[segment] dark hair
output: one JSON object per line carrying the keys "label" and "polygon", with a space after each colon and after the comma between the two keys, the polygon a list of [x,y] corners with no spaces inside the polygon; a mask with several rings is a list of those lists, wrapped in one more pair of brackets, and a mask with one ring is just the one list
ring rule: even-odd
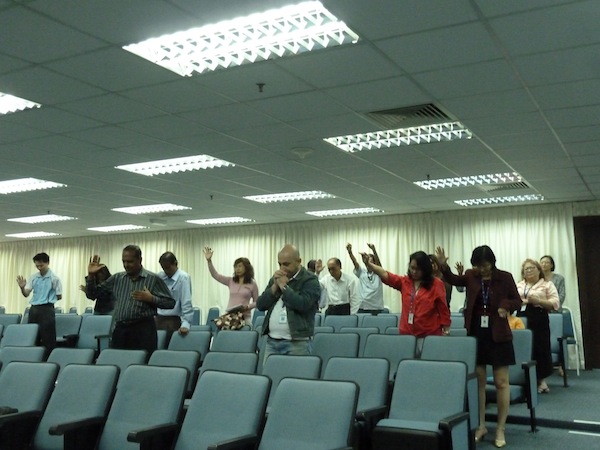
{"label": "dark hair", "polygon": [[177,265],[178,262],[176,257],[173,253],[168,251],[162,254],[159,259],[159,263],[166,263],[170,265]]}
{"label": "dark hair", "polygon": [[[410,266],[410,261],[414,260],[416,262],[417,266],[422,272],[423,278],[422,276],[421,284],[424,288],[428,289],[432,286],[434,279],[433,274],[433,270],[431,260],[429,255],[423,251],[418,251],[410,255],[409,260],[409,264]],[[408,274],[410,278],[410,267],[409,269]]]}
{"label": "dark hair", "polygon": [[35,262],[37,261],[38,262],[49,263],[50,259],[48,254],[44,252],[36,254],[33,258],[34,263]]}
{"label": "dark hair", "polygon": [[142,252],[139,246],[131,244],[129,245],[127,245],[123,250],[123,252],[132,252],[137,259],[141,259],[142,257]]}
{"label": "dark hair", "polygon": [[312,272],[316,272],[316,260],[312,259],[314,260],[310,260],[307,264],[307,269]]}
{"label": "dark hair", "polygon": [[551,272],[554,272],[555,268],[555,262],[552,256],[548,255],[545,255],[540,258],[540,261],[545,258],[548,258],[550,260],[551,264]]}
{"label": "dark hair", "polygon": [[336,257],[333,257],[328,260],[333,260],[336,264],[337,265],[341,268],[340,269],[342,268],[342,264],[340,259]]}
{"label": "dark hair", "polygon": [[496,258],[491,248],[487,245],[483,245],[478,247],[473,250],[472,255],[470,262],[471,262],[472,266],[479,266],[483,264],[481,263],[487,262],[491,264],[493,269],[497,268],[496,267]]}
{"label": "dark hair", "polygon": [[[240,263],[244,264],[245,271],[243,280],[243,284],[247,284],[251,283],[254,277],[254,270],[248,258],[240,257],[235,260],[233,265],[235,266]],[[233,278],[235,283],[239,283],[238,278],[234,272]]]}

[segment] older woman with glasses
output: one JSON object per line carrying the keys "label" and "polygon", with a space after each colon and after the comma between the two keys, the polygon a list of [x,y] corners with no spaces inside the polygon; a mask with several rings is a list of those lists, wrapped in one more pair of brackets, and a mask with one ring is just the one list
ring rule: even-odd
{"label": "older woman with glasses", "polygon": [[515,356],[512,341],[512,334],[507,318],[521,307],[521,300],[511,273],[496,268],[496,258],[491,248],[485,245],[473,249],[471,263],[473,267],[460,276],[452,273],[447,263],[447,258],[442,247],[436,248],[436,257],[445,280],[455,286],[466,286],[465,326],[469,335],[477,338],[477,353],[476,368],[479,390],[479,426],[475,434],[475,442],[483,440],[488,431],[485,425],[486,389],[487,380],[486,366],[491,365],[493,369],[493,377],[497,395],[497,424],[494,445],[498,448],[506,447],[505,432],[505,424],[508,415],[510,400],[509,372],[508,367],[515,364]]}
{"label": "older woman with glasses", "polygon": [[560,303],[557,289],[552,282],[546,280],[540,264],[532,259],[527,259],[523,262],[521,271],[522,279],[517,285],[517,289],[525,306],[525,315],[528,327],[533,332],[533,358],[537,363],[536,368],[539,393],[548,393],[549,389],[544,379],[553,373],[550,338],[549,311],[558,310]]}

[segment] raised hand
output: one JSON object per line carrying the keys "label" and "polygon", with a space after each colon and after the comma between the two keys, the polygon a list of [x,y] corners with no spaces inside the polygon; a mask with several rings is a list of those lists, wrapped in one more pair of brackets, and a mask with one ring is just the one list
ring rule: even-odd
{"label": "raised hand", "polygon": [[447,264],[448,258],[445,254],[444,248],[440,246],[439,245],[436,249],[435,255],[437,260],[440,267]]}
{"label": "raised hand", "polygon": [[372,260],[368,254],[364,252],[360,252],[363,262],[368,268],[369,264],[372,264]]}
{"label": "raised hand", "polygon": [[88,265],[88,273],[91,274],[95,274],[105,267],[105,265],[100,263],[100,258],[98,255],[94,255],[94,256],[90,258],[90,261]]}
{"label": "raised hand", "polygon": [[458,261],[457,263],[456,261],[455,267],[457,271],[458,275],[463,275],[464,271],[464,267],[462,263],[463,262]]}
{"label": "raised hand", "polygon": [[375,253],[376,252],[375,245],[371,243],[367,243],[367,245],[371,251]]}
{"label": "raised hand", "polygon": [[23,289],[26,285],[26,280],[23,276],[19,275],[18,275],[16,279],[17,282],[20,288]]}
{"label": "raised hand", "polygon": [[84,285],[79,285],[79,290],[85,293],[86,291],[86,286]]}
{"label": "raised hand", "polygon": [[349,254],[350,253],[352,252],[352,245],[351,243],[347,243],[346,248]]}
{"label": "raised hand", "polygon": [[213,254],[213,250],[209,247],[205,247],[204,250],[204,255],[207,261],[211,261]]}

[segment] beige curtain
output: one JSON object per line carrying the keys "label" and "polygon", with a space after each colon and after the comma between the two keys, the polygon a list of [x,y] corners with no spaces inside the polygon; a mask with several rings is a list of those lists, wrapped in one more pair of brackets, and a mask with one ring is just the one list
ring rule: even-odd
{"label": "beige curtain", "polygon": [[[320,258],[340,257],[345,271],[351,272],[352,265],[345,248],[347,242],[352,242],[355,252],[368,250],[367,242],[375,243],[385,268],[396,273],[406,273],[409,254],[420,249],[432,254],[437,244],[444,246],[452,264],[460,260],[468,268],[472,248],[486,243],[495,251],[498,267],[511,272],[518,282],[522,260],[529,257],[538,259],[545,254],[552,254],[557,264],[556,272],[565,276],[567,293],[565,304],[574,311],[577,328],[581,329],[580,322],[573,228],[573,204],[519,206],[430,213],[327,220],[278,224],[234,226],[73,238],[0,243],[0,283],[3,297],[0,302],[8,312],[22,312],[29,301],[20,295],[15,279],[20,274],[29,277],[35,270],[32,260],[34,254],[45,250],[50,256],[50,268],[63,280],[63,299],[58,305],[66,309],[75,305],[80,312],[92,303],[77,288],[83,282],[89,257],[98,253],[113,273],[121,270],[121,249],[131,242],[142,247],[144,267],[152,271],[159,271],[158,258],[167,249],[176,253],[180,268],[190,273],[193,281],[193,302],[202,309],[204,318],[210,306],[225,307],[228,297],[227,288],[213,280],[208,272],[202,250],[206,244],[214,249],[213,263],[220,273],[230,275],[233,271],[233,261],[240,256],[247,256],[254,266],[256,279],[261,292],[277,266],[276,253],[286,243],[296,244],[300,250],[303,261]],[[392,311],[400,310],[398,292],[385,288],[383,298]],[[463,305],[464,295],[454,291],[451,308],[454,312]],[[584,210],[596,210],[593,204]]]}

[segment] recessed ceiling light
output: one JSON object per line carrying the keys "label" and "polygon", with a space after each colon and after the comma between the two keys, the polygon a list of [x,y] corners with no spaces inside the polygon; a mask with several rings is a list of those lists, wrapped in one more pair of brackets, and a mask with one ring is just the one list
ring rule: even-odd
{"label": "recessed ceiling light", "polygon": [[56,236],[60,236],[60,234],[40,231],[36,232],[29,232],[12,234],[8,234],[4,235],[7,237],[24,238],[22,239],[31,238],[49,237]]}
{"label": "recessed ceiling light", "polygon": [[120,212],[130,214],[151,214],[155,213],[175,211],[184,210],[189,210],[193,208],[184,206],[172,204],[168,203],[169,204],[164,204],[146,205],[130,207],[113,208],[112,211]]}
{"label": "recessed ceiling light", "polygon": [[505,196],[506,197],[493,197],[473,199],[469,199],[454,201],[458,204],[462,206],[471,206],[490,205],[508,203],[519,202],[540,201],[544,200],[544,196],[537,194],[533,194],[531,195]]}
{"label": "recessed ceiling light", "polygon": [[8,114],[27,109],[40,108],[41,104],[37,103],[21,98],[8,94],[0,92],[0,115]]}
{"label": "recessed ceiling light", "polygon": [[436,189],[489,184],[507,183],[518,182],[522,181],[522,177],[516,172],[510,173],[500,173],[471,176],[425,180],[415,182],[413,183],[424,189],[429,190]]}
{"label": "recessed ceiling light", "polygon": [[312,211],[307,211],[306,214],[321,217],[339,216],[344,215],[349,215],[366,214],[384,212],[384,211],[374,208],[366,207],[368,208],[360,208],[342,209],[334,210]]}
{"label": "recessed ceiling light", "polygon": [[190,76],[195,72],[199,73],[271,59],[324,48],[357,42],[360,37],[332,14],[319,1],[309,1],[242,17],[150,39],[122,47],[126,50],[178,74],[182,76]]}
{"label": "recessed ceiling light", "polygon": [[257,202],[264,203],[284,202],[289,201],[305,200],[326,199],[335,198],[335,196],[321,191],[302,191],[298,192],[291,192],[287,193],[271,194],[248,196],[244,196],[245,199]]}
{"label": "recessed ceiling light", "polygon": [[129,231],[134,230],[147,229],[148,227],[129,224],[125,225],[119,225],[99,227],[94,227],[88,228],[86,229],[92,231],[105,232],[110,232]]}
{"label": "recessed ceiling light", "polygon": [[65,187],[67,185],[33,178],[24,178],[20,179],[0,181],[0,194],[8,194],[53,188],[60,187]]}
{"label": "recessed ceiling light", "polygon": [[241,217],[227,217],[223,218],[200,219],[196,220],[188,220],[185,222],[189,223],[201,225],[209,225],[226,224],[241,223],[250,222],[254,222],[253,220]]}
{"label": "recessed ceiling light", "polygon": [[350,153],[359,151],[404,146],[437,142],[449,141],[461,139],[470,139],[472,136],[472,132],[466,128],[459,122],[449,122],[437,124],[395,129],[360,134],[332,137],[323,140],[345,151]]}
{"label": "recessed ceiling light", "polygon": [[128,171],[142,175],[151,176],[156,175],[190,171],[213,168],[235,166],[235,164],[206,155],[197,155],[193,156],[168,159],[132,164],[116,166],[115,168]]}
{"label": "recessed ceiling light", "polygon": [[30,216],[29,217],[13,218],[7,219],[7,221],[25,223],[33,224],[51,222],[66,221],[73,220],[77,220],[77,217],[64,216],[52,214],[44,214],[46,215]]}

